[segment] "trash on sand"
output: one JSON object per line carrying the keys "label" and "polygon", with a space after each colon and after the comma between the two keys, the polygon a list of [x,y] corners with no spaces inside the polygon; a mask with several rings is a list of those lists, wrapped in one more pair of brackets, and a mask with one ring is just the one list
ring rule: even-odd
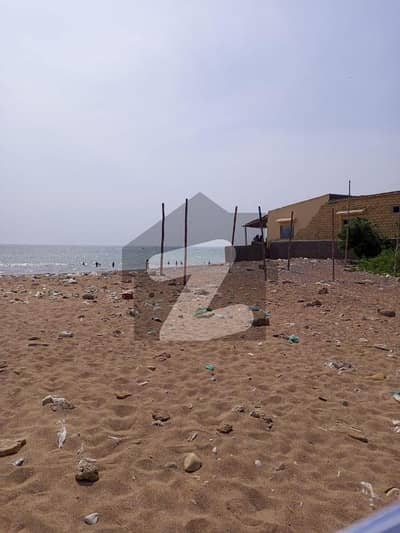
{"label": "trash on sand", "polygon": [[300,342],[300,340],[299,336],[295,335],[289,335],[287,339],[289,343],[294,344],[296,344]]}
{"label": "trash on sand", "polygon": [[369,502],[370,506],[374,506],[374,502],[377,498],[376,494],[374,492],[372,485],[368,482],[364,481],[360,482],[362,489],[362,493],[369,497]]}
{"label": "trash on sand", "polygon": [[92,513],[84,517],[84,522],[89,525],[93,525],[97,523],[99,520],[99,513]]}
{"label": "trash on sand", "polygon": [[22,466],[24,463],[24,458],[19,458],[11,464],[14,466]]}
{"label": "trash on sand", "polygon": [[61,338],[71,338],[75,335],[70,331],[64,331],[60,332],[60,333],[58,337]]}
{"label": "trash on sand", "polygon": [[329,368],[338,370],[340,373],[344,371],[351,370],[353,369],[352,365],[353,364],[342,361],[331,361],[326,363],[326,364]]}
{"label": "trash on sand", "polygon": [[199,307],[194,311],[193,316],[197,318],[204,318],[213,316],[212,309],[208,307]]}
{"label": "trash on sand", "polygon": [[400,391],[395,391],[397,392],[394,392],[392,396],[396,401],[400,402]]}
{"label": "trash on sand", "polygon": [[109,436],[107,437],[111,440],[117,445],[122,441],[122,439],[118,437],[114,436]]}
{"label": "trash on sand", "polygon": [[59,421],[60,426],[61,426],[59,431],[57,433],[57,439],[58,447],[61,448],[62,448],[66,440],[67,435],[67,431],[66,427],[65,420]]}
{"label": "trash on sand", "polygon": [[215,365],[214,365],[210,363],[209,363],[205,365],[205,367],[208,371],[213,372],[215,369]]}
{"label": "trash on sand", "polygon": [[400,488],[396,487],[391,487],[385,490],[385,495],[391,497],[389,496],[394,495],[398,497],[400,494]]}
{"label": "trash on sand", "polygon": [[262,466],[262,462],[258,459],[255,460],[255,465],[256,467],[260,467]]}
{"label": "trash on sand", "polygon": [[400,420],[392,420],[393,427],[393,431],[397,433],[400,433]]}

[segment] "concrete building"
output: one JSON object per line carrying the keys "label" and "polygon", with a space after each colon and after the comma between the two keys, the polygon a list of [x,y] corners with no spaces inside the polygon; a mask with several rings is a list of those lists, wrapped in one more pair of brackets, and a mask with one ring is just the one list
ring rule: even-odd
{"label": "concrete building", "polygon": [[328,194],[275,209],[268,212],[267,228],[268,242],[287,241],[290,236],[290,225],[291,215],[293,211],[293,241],[326,241],[331,239],[332,231],[332,207],[334,210],[336,235],[351,218],[361,217],[370,220],[377,228],[381,235],[388,238],[395,239],[399,231],[400,215],[400,191],[358,196],[351,196],[348,209],[348,199],[346,195]]}

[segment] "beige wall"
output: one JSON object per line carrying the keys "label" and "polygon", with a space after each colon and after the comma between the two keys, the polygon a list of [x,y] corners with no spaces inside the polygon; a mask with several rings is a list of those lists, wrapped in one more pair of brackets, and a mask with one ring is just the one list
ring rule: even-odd
{"label": "beige wall", "polygon": [[299,238],[298,236],[301,231],[308,227],[312,219],[319,211],[322,206],[327,203],[329,199],[329,195],[327,194],[322,196],[293,204],[280,208],[272,210],[268,212],[268,220],[267,231],[268,241],[273,241],[280,240],[280,228],[281,224],[277,222],[277,219],[284,218],[290,218],[292,210],[294,213],[294,239]]}
{"label": "beige wall", "polygon": [[349,216],[345,214],[341,215],[336,215],[337,211],[347,211],[347,199],[345,199],[323,204],[307,226],[298,232],[297,238],[300,240],[326,240],[331,238],[332,228],[332,207],[335,211],[335,216],[336,234],[341,230],[344,219],[357,217],[366,218],[374,224],[382,235],[388,238],[396,238],[396,224],[398,224],[400,219],[399,214],[393,213],[393,206],[400,205],[400,192],[398,193],[392,193],[355,197],[350,199],[350,210],[363,209],[362,213]]}

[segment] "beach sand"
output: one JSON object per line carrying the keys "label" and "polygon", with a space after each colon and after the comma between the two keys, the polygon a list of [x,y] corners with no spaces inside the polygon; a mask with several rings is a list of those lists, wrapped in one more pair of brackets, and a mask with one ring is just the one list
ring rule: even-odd
{"label": "beach sand", "polygon": [[[270,326],[254,328],[230,337],[199,342],[157,341],[158,334],[183,285],[157,284],[142,277],[127,283],[117,274],[75,277],[77,284],[65,283],[66,276],[0,277],[0,438],[24,438],[27,442],[16,454],[0,457],[0,532],[8,532],[225,532],[332,532],[394,501],[400,492],[386,490],[399,486],[400,435],[391,421],[400,419],[400,404],[391,396],[400,386],[400,282],[338,268],[337,283],[330,282],[330,263],[294,260],[292,272],[279,271],[278,282],[268,282],[265,294],[259,291],[259,265],[243,265],[226,278],[224,291],[219,289],[211,308],[240,304],[265,306],[271,314]],[[74,479],[78,462],[83,457],[96,459],[100,480],[83,486]],[[41,400],[48,395],[61,396],[76,406],[73,410],[53,410]],[[183,459],[188,452],[196,452],[203,466],[193,474],[183,471]],[[65,420],[67,436],[63,449],[56,446],[60,420]],[[98,524],[85,525],[83,516],[99,512]],[[352,364],[342,371],[325,364],[333,361]],[[386,317],[376,311],[380,308],[397,311],[396,317]],[[125,290],[134,290],[134,300],[120,298]],[[373,496],[364,493],[362,482],[371,483]],[[290,344],[286,336],[298,335],[300,343]],[[73,332],[73,338],[58,338],[62,331]],[[230,423],[232,430],[226,434],[217,431]],[[91,288],[94,301],[81,298]],[[15,467],[12,462],[23,456],[25,464]],[[154,423],[159,414],[170,419]],[[304,306],[318,299],[322,305]],[[205,368],[208,363],[215,366],[213,373]],[[129,311],[137,308],[136,319]]]}

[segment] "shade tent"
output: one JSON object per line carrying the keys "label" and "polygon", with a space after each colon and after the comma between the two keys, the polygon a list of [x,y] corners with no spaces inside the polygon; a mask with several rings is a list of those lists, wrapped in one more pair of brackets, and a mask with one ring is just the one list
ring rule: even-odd
{"label": "shade tent", "polygon": [[[260,228],[260,219],[256,218],[242,225],[244,229],[245,235],[245,243],[247,246],[248,242],[247,228],[258,229]],[[262,216],[262,226],[263,228],[267,228],[268,216],[267,214],[266,214]]]}

